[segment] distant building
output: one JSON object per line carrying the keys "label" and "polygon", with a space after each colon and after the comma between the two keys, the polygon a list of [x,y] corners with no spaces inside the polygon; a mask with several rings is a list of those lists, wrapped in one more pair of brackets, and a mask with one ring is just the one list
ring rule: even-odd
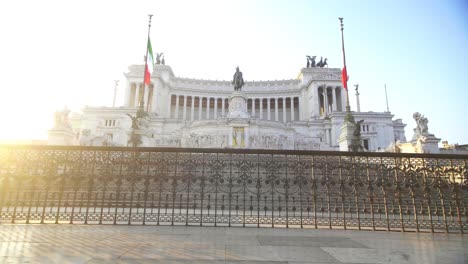
{"label": "distant building", "polygon": [[[73,133],[65,133],[68,140],[59,139],[56,129],[52,130],[56,135],[49,138],[49,144],[62,144],[66,142],[76,145],[94,145],[131,146],[132,138],[137,136],[137,146],[150,147],[242,148],[265,149],[314,150],[339,150],[338,140],[345,115],[346,96],[341,81],[341,70],[337,68],[303,68],[296,79],[273,81],[258,81],[246,82],[241,91],[235,93],[231,81],[217,81],[182,78],[175,76],[170,66],[157,64],[151,78],[151,84],[146,88],[142,85],[144,65],[131,65],[126,75],[126,82],[124,105],[120,107],[84,107],[82,114],[72,116],[70,122]],[[352,112],[356,120],[365,120],[361,125],[362,146],[369,151],[383,151],[396,142],[406,142],[405,133],[405,125],[401,119],[393,119],[391,112]],[[141,102],[144,109],[149,115],[133,123],[131,117],[135,117]],[[229,105],[236,95],[242,105]],[[233,115],[233,108],[242,107],[241,114]]]}
{"label": "distant building", "polygon": [[442,147],[440,150],[441,153],[446,154],[468,154],[468,144],[458,145],[460,144],[449,144],[448,141],[442,141]]}

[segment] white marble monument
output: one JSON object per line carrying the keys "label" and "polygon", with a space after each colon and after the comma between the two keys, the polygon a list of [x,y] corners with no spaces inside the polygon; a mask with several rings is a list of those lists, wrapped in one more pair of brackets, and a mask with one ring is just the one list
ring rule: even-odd
{"label": "white marble monument", "polygon": [[[78,138],[74,141],[66,140],[60,141],[51,137],[49,143],[54,144],[62,144],[130,146],[129,142],[132,130],[132,119],[127,115],[136,116],[139,104],[143,100],[144,110],[149,114],[145,119],[145,125],[140,132],[142,141],[140,146],[147,147],[246,148],[260,149],[339,150],[341,128],[345,118],[345,94],[341,82],[341,70],[337,68],[323,68],[317,67],[301,69],[297,78],[285,80],[242,82],[240,87],[233,81],[216,81],[177,77],[170,66],[158,64],[151,76],[151,83],[147,88],[143,84],[144,65],[131,65],[125,75],[127,83],[123,105],[116,107],[84,107],[81,113],[70,118],[74,126],[68,131]],[[365,121],[360,125],[363,145],[369,152],[387,148],[396,141],[406,142],[404,131],[405,125],[400,119],[393,120],[393,115],[388,112],[352,112],[355,119]]]}

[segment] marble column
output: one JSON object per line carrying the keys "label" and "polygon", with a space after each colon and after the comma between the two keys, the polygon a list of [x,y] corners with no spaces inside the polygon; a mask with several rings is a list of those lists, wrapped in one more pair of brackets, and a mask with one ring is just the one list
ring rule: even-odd
{"label": "marble column", "polygon": [[176,99],[175,112],[175,118],[178,119],[179,119],[179,95],[176,95]]}
{"label": "marble column", "polygon": [[270,120],[271,115],[270,111],[271,113],[270,108],[270,100],[271,102],[270,98],[267,98],[267,120]]}
{"label": "marble column", "polygon": [[138,107],[139,105],[139,94],[140,88],[139,90],[139,85],[137,82],[135,90],[134,106],[134,107]]}
{"label": "marble column", "polygon": [[224,118],[225,114],[225,100],[227,99],[223,98],[222,99],[222,115]]}
{"label": "marble column", "polygon": [[198,112],[199,110],[198,116],[198,120],[201,120],[202,118],[202,109],[203,97],[199,96],[198,99],[199,97],[199,101]]}
{"label": "marble column", "polygon": [[144,88],[143,92],[143,96],[144,108],[147,112],[148,111],[149,91],[149,87],[148,87],[145,85],[143,85]]}
{"label": "marble column", "polygon": [[206,119],[209,120],[210,116],[210,99],[212,98],[208,97],[207,98],[206,113]]}
{"label": "marble column", "polygon": [[275,106],[275,121],[279,121],[278,110],[279,106],[278,108],[278,98],[276,97],[274,98]]}
{"label": "marble column", "polygon": [[194,119],[194,107],[195,97],[193,96],[191,96],[191,119],[189,120],[193,121]]}
{"label": "marble column", "polygon": [[292,107],[290,107],[291,115],[291,123],[294,122],[294,97],[290,97],[290,104],[291,102],[290,106]]}
{"label": "marble column", "polygon": [[327,115],[328,115],[328,95],[327,90],[328,90],[326,86],[324,86],[323,96],[324,98],[324,114]]}
{"label": "marble column", "polygon": [[183,118],[181,118],[185,121],[186,120],[187,104],[187,95],[184,95],[183,112]]}
{"label": "marble column", "polygon": [[259,101],[259,118],[262,119],[263,119],[263,104],[264,98],[260,98]]}
{"label": "marble column", "polygon": [[257,99],[253,98],[251,99],[252,101],[252,111],[251,116],[255,116],[255,100]]}
{"label": "marble column", "polygon": [[171,114],[172,98],[172,94],[169,94],[168,110],[167,113],[168,113],[167,116],[169,118],[171,118]]}
{"label": "marble column", "polygon": [[286,116],[286,98],[284,97],[282,98],[283,108],[283,123],[287,123]]}
{"label": "marble column", "polygon": [[218,99],[216,96],[214,99],[214,118],[216,121],[217,117],[217,111]]}
{"label": "marble column", "polygon": [[302,110],[303,105],[303,101],[302,96],[299,96],[298,99],[298,107],[297,105],[298,111],[298,119],[299,121],[303,120],[304,116],[303,118],[304,113],[303,115],[303,108]]}
{"label": "marble column", "polygon": [[160,101],[158,97],[157,90],[155,85],[154,83],[150,89],[150,103],[151,107],[150,111],[154,113],[162,114],[164,113],[161,113],[162,110],[160,106],[161,106],[159,101]]}
{"label": "marble column", "polygon": [[333,112],[336,112],[337,111],[337,107],[336,92],[336,88],[334,87],[330,88],[332,89],[332,98],[333,102],[332,107]]}

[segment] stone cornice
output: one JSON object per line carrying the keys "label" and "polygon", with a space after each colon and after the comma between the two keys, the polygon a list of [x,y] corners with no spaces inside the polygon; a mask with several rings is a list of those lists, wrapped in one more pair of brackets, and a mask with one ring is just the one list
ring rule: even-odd
{"label": "stone cornice", "polygon": [[136,108],[122,107],[124,106],[118,107],[111,107],[103,106],[99,107],[85,106],[82,110],[82,112],[87,114],[94,113],[104,114],[107,113],[114,115],[117,114],[136,113],[137,109]]}
{"label": "stone cornice", "polygon": [[302,68],[301,71],[302,74],[307,73],[315,75],[328,73],[339,74],[340,79],[341,77],[341,69],[339,68],[326,68],[314,67],[312,68]]}
{"label": "stone cornice", "polygon": [[[171,81],[171,85],[173,89],[179,89],[200,90],[205,92],[214,91],[228,92],[232,92],[233,87],[230,81],[216,81],[212,80],[192,79],[175,77]],[[253,92],[266,91],[270,92],[272,91],[291,90],[295,90],[299,89],[300,81],[291,79],[292,80],[266,81],[249,81],[242,87],[242,91],[246,93]]]}
{"label": "stone cornice", "polygon": [[[215,98],[229,97],[232,94],[233,90],[225,91],[205,91],[193,89],[171,89],[170,94],[178,95],[197,96]],[[273,98],[278,97],[276,98],[287,97],[300,97],[301,95],[300,91],[298,88],[297,90],[281,91],[265,91],[247,92],[243,92],[249,99],[254,98],[258,99],[259,98]]]}
{"label": "stone cornice", "polygon": [[[131,77],[139,78],[143,78],[144,70],[144,65],[130,65],[128,68],[128,72],[124,73],[124,75],[128,78],[133,78]],[[154,70],[152,73],[152,78],[155,77],[161,76],[162,71],[167,71],[171,77],[175,77],[173,71],[171,67],[167,65],[155,65]]]}

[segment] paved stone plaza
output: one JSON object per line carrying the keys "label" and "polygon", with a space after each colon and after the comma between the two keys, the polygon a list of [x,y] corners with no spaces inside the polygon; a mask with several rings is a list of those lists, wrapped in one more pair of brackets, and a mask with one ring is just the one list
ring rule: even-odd
{"label": "paved stone plaza", "polygon": [[169,227],[141,226],[53,225],[0,225],[0,263],[192,263],[358,263],[468,263],[468,236],[453,234],[410,233],[301,229],[187,227],[183,226]]}

